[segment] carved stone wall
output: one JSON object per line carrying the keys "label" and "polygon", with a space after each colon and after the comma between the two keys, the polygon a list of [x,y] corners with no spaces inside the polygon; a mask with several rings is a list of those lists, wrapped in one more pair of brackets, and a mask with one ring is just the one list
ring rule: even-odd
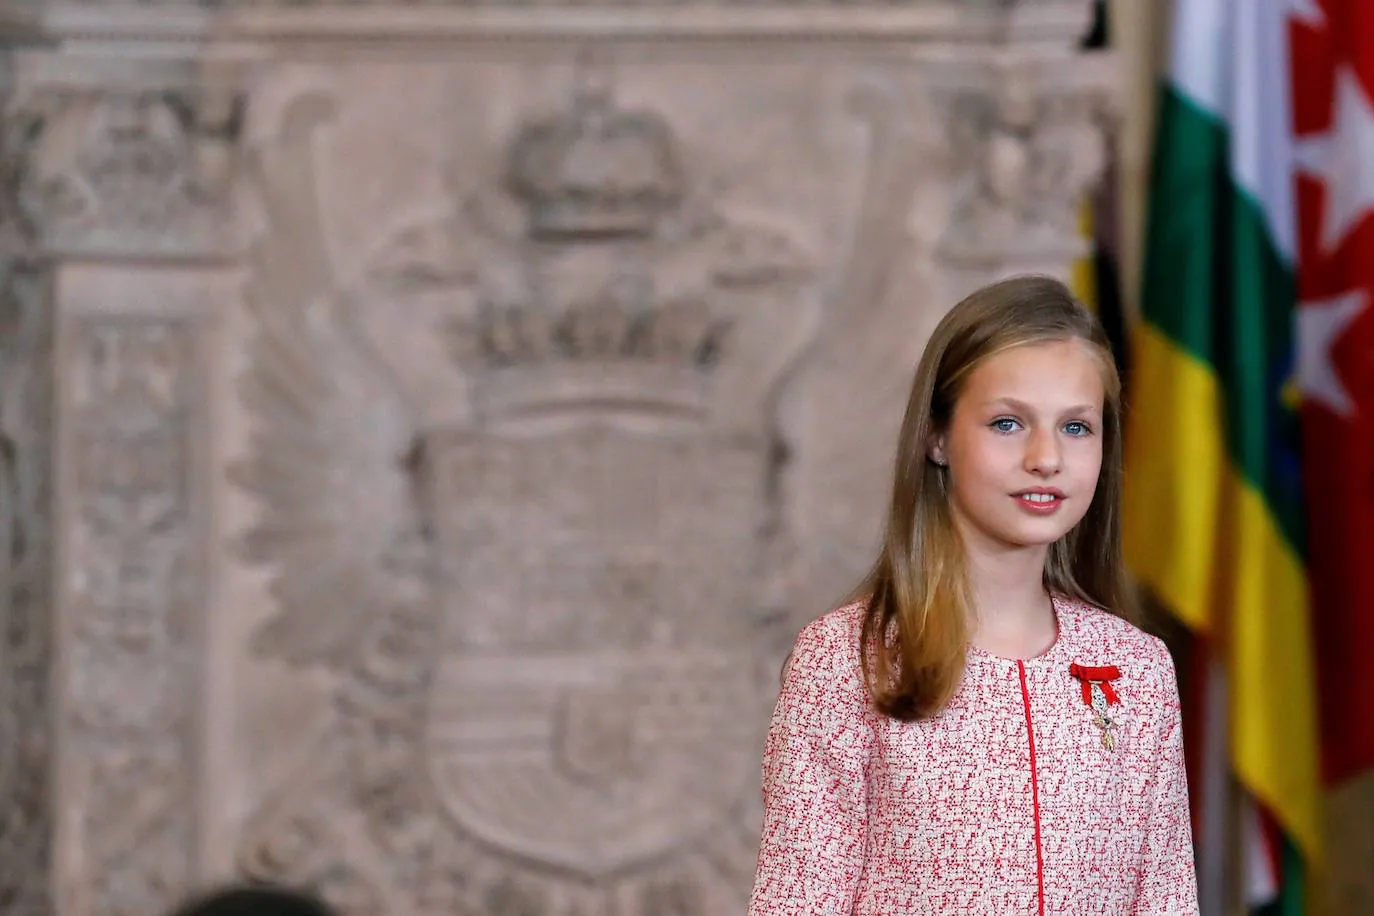
{"label": "carved stone wall", "polygon": [[[261,781],[237,849],[239,866],[255,876],[318,883],[351,909],[578,914],[739,913],[755,861],[758,755],[784,643],[859,573],[876,536],[892,434],[925,324],[968,285],[1015,267],[1066,269],[1076,251],[1068,204],[1092,177],[1101,86],[1067,80],[1068,56],[877,64],[853,47],[822,60],[756,59],[722,48],[708,67],[693,47],[611,48],[579,62],[576,47],[502,60],[427,65],[378,63],[278,70],[283,100],[250,113],[251,151],[263,221],[250,264],[242,446],[235,480],[257,500],[245,557],[271,570],[271,613],[250,634],[258,653],[243,669],[319,675],[318,735],[278,777]],[[1032,86],[1029,103],[999,101],[1012,83]],[[272,704],[263,696],[243,714],[262,723]]]}
{"label": "carved stone wall", "polygon": [[1067,271],[1080,250],[1073,205],[1095,176],[1112,109],[1112,61],[1075,52],[1089,2],[696,5],[342,5],[50,3],[43,18],[54,46],[19,54],[11,118],[26,139],[17,199],[54,266],[60,670],[54,674],[57,821],[52,859],[59,909],[74,916],[153,913],[194,884],[248,876],[317,886],[350,913],[695,916],[742,911],[755,860],[760,746],[783,652],[802,622],[828,608],[862,571],[876,542],[896,430],[914,363],[941,311],[978,283],[1017,270]]}

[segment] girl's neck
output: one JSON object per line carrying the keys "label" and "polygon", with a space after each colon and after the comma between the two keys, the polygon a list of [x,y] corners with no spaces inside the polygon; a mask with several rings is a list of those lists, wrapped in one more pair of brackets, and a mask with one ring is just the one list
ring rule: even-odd
{"label": "girl's neck", "polygon": [[970,640],[975,647],[999,656],[1020,659],[1035,657],[1048,649],[1057,638],[1057,624],[1052,603],[1044,587],[1043,576],[1046,548],[967,549],[966,559],[973,618],[970,622]]}

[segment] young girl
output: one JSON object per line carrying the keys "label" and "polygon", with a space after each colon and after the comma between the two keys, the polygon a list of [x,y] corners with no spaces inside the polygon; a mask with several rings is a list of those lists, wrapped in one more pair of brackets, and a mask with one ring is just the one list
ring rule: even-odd
{"label": "young girl", "polygon": [[890,511],[878,560],[851,603],[808,625],[795,642],[771,724],[764,759],[765,819],[750,916],[1045,916],[1193,916],[1198,912],[1175,672],[1165,646],[1118,616],[1127,603],[1120,552],[1121,426],[1119,381],[1101,327],[1060,282],[1024,276],[987,286],[958,304],[937,326],[918,366],[901,434]]}

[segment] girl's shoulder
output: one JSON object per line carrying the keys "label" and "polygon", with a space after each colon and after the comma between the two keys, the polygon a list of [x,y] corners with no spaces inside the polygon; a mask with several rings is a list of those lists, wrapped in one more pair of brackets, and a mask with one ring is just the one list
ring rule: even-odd
{"label": "girl's shoulder", "polygon": [[1071,645],[1079,663],[1087,665],[1110,665],[1132,674],[1134,679],[1155,683],[1167,690],[1171,688],[1176,677],[1172,655],[1163,640],[1126,619],[1094,605],[1072,599],[1060,597],[1055,599],[1062,627],[1072,633]]}
{"label": "girl's shoulder", "polygon": [[789,659],[789,666],[834,673],[859,671],[860,642],[865,610],[863,602],[854,602],[826,612],[806,625],[796,637]]}
{"label": "girl's shoulder", "polygon": [[1168,653],[1163,641],[1125,618],[1098,606],[1070,598],[1060,596],[1055,598],[1057,610],[1061,618],[1068,617],[1077,639],[1111,645],[1120,649],[1140,651],[1151,654]]}

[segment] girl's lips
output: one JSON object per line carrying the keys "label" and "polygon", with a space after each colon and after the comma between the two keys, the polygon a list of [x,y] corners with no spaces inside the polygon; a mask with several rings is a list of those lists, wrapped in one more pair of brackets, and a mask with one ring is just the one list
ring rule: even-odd
{"label": "girl's lips", "polygon": [[1024,491],[1013,496],[1018,505],[1026,512],[1040,516],[1053,514],[1060,508],[1065,498],[1061,492],[1045,490]]}

